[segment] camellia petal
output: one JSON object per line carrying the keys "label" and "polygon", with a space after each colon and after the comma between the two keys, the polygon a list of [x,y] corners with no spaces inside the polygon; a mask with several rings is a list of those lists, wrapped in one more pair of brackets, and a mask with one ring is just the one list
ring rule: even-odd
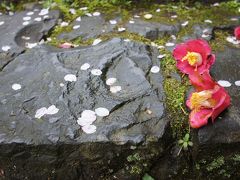
{"label": "camellia petal", "polygon": [[237,40],[240,40],[240,26],[236,27],[234,30],[234,34]]}

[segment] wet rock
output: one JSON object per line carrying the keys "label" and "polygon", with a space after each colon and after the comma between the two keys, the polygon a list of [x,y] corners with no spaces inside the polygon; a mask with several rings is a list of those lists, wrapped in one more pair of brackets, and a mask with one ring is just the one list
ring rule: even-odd
{"label": "wet rock", "polygon": [[75,21],[71,24],[73,27],[77,25],[80,25],[80,27],[76,29],[74,29],[70,32],[65,32],[59,35],[58,38],[58,39],[71,40],[76,39],[74,38],[82,37],[83,40],[86,40],[90,38],[95,38],[100,35],[106,33],[113,31],[113,30],[116,25],[113,25],[108,22],[107,23],[102,15],[100,16],[94,16],[88,17],[90,16],[85,16],[81,17],[81,21]]}
{"label": "wet rock", "polygon": [[240,79],[240,72],[239,70],[240,66],[239,62],[240,56],[240,52],[239,48],[225,47],[224,51],[220,51],[216,53],[216,62],[213,66],[211,72],[213,76],[216,81],[221,80],[225,80],[229,81],[232,85],[225,88],[229,93],[231,98],[231,106],[224,112],[216,120],[214,124],[210,124],[202,128],[198,132],[198,140],[200,145],[209,144],[209,145],[220,144],[229,144],[240,143],[240,118],[239,113],[240,115],[239,86],[234,85],[234,82]]}
{"label": "wet rock", "polygon": [[207,40],[211,40],[213,37],[213,27],[212,27],[208,25],[194,25],[192,28],[193,33],[183,37],[183,39],[182,37],[183,41],[189,40],[192,39],[199,39],[199,38]]}
{"label": "wet rock", "polygon": [[[159,66],[158,51],[146,45],[133,42],[125,42],[120,39],[114,39],[94,46],[65,50],[54,49],[44,46],[30,50],[11,61],[0,73],[0,100],[1,104],[0,109],[1,118],[0,125],[0,167],[4,169],[7,178],[24,178],[63,177],[89,179],[103,178],[110,168],[114,169],[110,173],[124,169],[124,164],[127,160],[127,156],[135,150],[130,150],[130,145],[144,144],[141,151],[151,151],[150,142],[156,143],[157,154],[163,152],[164,146],[172,141],[166,141],[168,121],[165,116],[164,92],[162,85],[162,73],[151,73],[150,70],[153,65]],[[94,124],[97,128],[94,134],[85,134],[77,123],[77,119],[85,109],[93,110],[99,107],[107,108],[111,113],[105,117],[98,117]],[[47,108],[51,105],[55,105],[59,109],[58,113],[45,115],[38,119],[34,117],[37,110],[43,107]],[[122,87],[121,91],[112,94],[105,80],[114,77],[118,80],[114,84]],[[70,82],[64,81],[65,74],[75,74],[78,81]],[[101,76],[95,76],[90,73],[93,68],[102,70]],[[79,69],[83,63],[88,63],[92,66],[86,71]],[[13,83],[21,84],[22,88],[18,90],[11,89]],[[150,152],[146,155],[156,158]],[[46,170],[39,172],[39,166]],[[62,88],[59,83],[65,83]],[[10,169],[14,165],[16,169]]]}
{"label": "wet rock", "polygon": [[180,25],[169,25],[152,22],[149,22],[138,19],[135,19],[134,22],[136,23],[132,24],[130,23],[126,24],[127,31],[134,33],[136,33],[140,35],[150,39],[153,40],[164,37],[165,35],[169,35],[176,34],[180,29]]}
{"label": "wet rock", "polygon": [[[9,133],[8,130],[3,128],[2,131],[9,134],[9,139],[17,136],[23,139],[31,139],[32,144],[46,143],[46,133],[50,133],[54,130],[58,135],[61,141],[66,141],[64,134],[66,128],[71,127],[78,127],[80,135],[75,139],[77,143],[92,141],[109,141],[122,144],[129,142],[137,143],[145,141],[145,136],[161,137],[164,132],[158,128],[165,127],[167,121],[161,120],[164,116],[163,94],[161,73],[154,74],[149,72],[153,65],[160,66],[156,57],[157,53],[153,51],[152,57],[148,55],[150,49],[143,45],[130,42],[124,42],[119,39],[115,39],[97,46],[60,52],[51,52],[46,49],[39,47],[38,49],[30,50],[17,58],[5,67],[1,73],[0,80],[2,85],[0,91],[1,102],[6,99],[7,102],[1,107],[2,123],[7,124],[13,121],[17,121],[16,134]],[[91,135],[83,133],[77,123],[77,118],[81,116],[81,111],[88,109],[93,110],[99,107],[105,107],[111,112],[109,116],[103,118],[99,118],[94,123],[97,127],[97,132]],[[43,107],[48,107],[54,104],[60,111],[53,115],[44,115],[40,120],[34,117],[37,110]],[[117,80],[116,85],[121,86],[121,90],[116,93],[111,93],[108,86],[105,84],[107,79],[114,76]],[[63,80],[66,74],[74,74],[78,77],[76,82],[68,82]],[[94,76],[90,72],[93,68],[102,70],[102,75],[98,76]],[[84,71],[80,70],[81,64],[88,63],[92,66],[88,71]],[[21,84],[22,89],[15,91],[10,86],[15,83]],[[59,83],[64,83],[66,88],[60,87]],[[146,112],[147,108],[151,110],[151,115]],[[14,116],[10,116],[13,112]]]}
{"label": "wet rock", "polygon": [[[5,15],[0,16],[0,21],[4,22],[5,23],[1,25],[0,32],[0,40],[1,38],[0,47],[0,70],[11,61],[15,57],[21,53],[26,49],[26,43],[38,43],[54,26],[57,22],[57,20],[59,17],[59,11],[49,11],[48,17],[43,18],[43,16],[38,16],[39,12],[40,11],[34,11],[32,10],[33,15],[26,15],[31,11],[24,11],[15,13],[13,16]],[[3,51],[1,47],[8,46],[11,48],[7,51]],[[26,17],[31,18],[29,21],[26,21],[22,20]],[[40,17],[42,21],[35,21],[35,18],[39,18]],[[28,25],[23,25],[24,21],[29,23]]]}

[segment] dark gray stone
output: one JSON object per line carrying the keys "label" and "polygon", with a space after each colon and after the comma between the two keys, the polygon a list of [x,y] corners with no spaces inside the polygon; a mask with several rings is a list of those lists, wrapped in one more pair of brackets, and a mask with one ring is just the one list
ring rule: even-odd
{"label": "dark gray stone", "polygon": [[[21,53],[25,50],[25,43],[36,43],[40,41],[55,25],[57,22],[58,17],[59,19],[59,11],[50,11],[48,15],[50,17],[40,22],[33,21],[37,17],[42,17],[43,19],[43,16],[39,16],[39,11],[35,11],[33,15],[31,15],[31,20],[29,24],[30,25],[24,26],[22,23],[24,22],[23,19],[29,11],[24,11],[15,13],[13,16],[5,15],[0,16],[0,21],[4,21],[4,24],[0,26],[0,40],[1,38],[0,45],[0,70],[11,61],[15,57]],[[11,46],[11,49],[7,52],[2,51],[2,46]],[[30,37],[30,40],[27,40],[23,38],[21,38],[25,36],[26,37]]]}
{"label": "dark gray stone", "polygon": [[[211,40],[213,37],[213,27],[209,26],[211,25],[204,24],[206,25],[194,25],[192,28],[192,32],[193,30],[192,34],[190,34],[186,36],[185,36],[182,38],[183,40],[184,41],[192,39],[197,39],[199,38],[207,40]],[[207,32],[204,32],[205,31]]]}
{"label": "dark gray stone", "polygon": [[[2,103],[0,110],[1,113],[0,132],[6,135],[5,144],[15,142],[17,138],[27,144],[41,144],[63,142],[79,143],[88,142],[113,142],[117,144],[124,144],[128,142],[136,143],[145,142],[147,138],[156,139],[162,138],[167,122],[164,118],[165,111],[163,102],[164,96],[162,85],[162,77],[161,73],[154,74],[149,71],[153,65],[159,65],[157,58],[157,51],[149,49],[146,45],[131,42],[127,43],[119,39],[114,39],[110,41],[97,46],[89,47],[82,49],[76,49],[58,52],[50,51],[46,48],[41,47],[30,50],[22,55],[18,56],[15,60],[8,64],[0,74],[0,99]],[[97,127],[96,133],[90,135],[83,133],[76,120],[80,115],[83,110],[89,109],[93,110],[99,107],[104,107],[110,110],[110,115],[104,118],[100,118],[94,123]],[[54,115],[47,115],[39,119],[34,118],[36,111],[42,107],[48,107],[53,104],[60,109],[58,113]],[[109,77],[116,77],[117,81],[116,85],[120,85],[122,89],[118,94],[112,94],[105,82]],[[91,68],[97,68],[102,70],[103,74],[100,76],[94,76],[89,71],[81,71],[80,66],[86,62],[91,64]],[[78,78],[77,82],[67,83],[64,80],[65,74],[75,74]],[[11,84],[18,83],[22,85],[22,89],[15,91],[11,89]],[[60,87],[59,83],[64,83],[65,87]],[[146,112],[148,109],[152,111],[151,115]],[[77,134],[71,134],[77,130]],[[71,138],[75,137],[74,142]]]}
{"label": "dark gray stone", "polygon": [[[0,112],[1,116],[0,127],[0,166],[3,170],[5,177],[10,179],[14,178],[43,179],[49,178],[58,179],[102,179],[120,177],[124,179],[132,177],[140,178],[140,175],[131,174],[124,168],[128,156],[137,152],[138,147],[132,150],[131,145],[142,144],[140,148],[141,158],[146,158],[148,163],[149,159],[154,159],[163,152],[165,145],[170,143],[168,129],[168,120],[166,116],[162,83],[163,78],[161,73],[154,74],[150,72],[151,67],[160,63],[157,58],[158,50],[145,45],[133,42],[125,42],[119,38],[94,46],[65,50],[61,50],[45,47],[32,49],[14,59],[0,73]],[[93,110],[98,107],[107,107],[110,111],[110,115],[103,118],[98,117],[94,124],[98,130],[93,134],[85,134],[77,123],[77,119],[83,110],[89,109]],[[36,110],[44,106],[48,107],[53,104],[60,110],[56,115],[46,115],[39,119],[34,118]],[[117,77],[116,85],[121,85],[122,89],[118,94],[111,94],[105,82],[108,77]],[[101,76],[93,76],[89,70],[85,71],[80,70],[81,65],[86,62],[91,64],[91,68],[99,68],[103,72]],[[70,73],[77,75],[77,82],[64,82],[64,76]],[[22,89],[15,91],[10,87],[14,83],[22,84]],[[60,87],[59,83],[64,83],[65,87]],[[155,147],[151,146],[152,142]]]}
{"label": "dark gray stone", "polygon": [[135,23],[133,24],[130,23],[126,24],[127,31],[134,33],[136,33],[152,40],[156,40],[156,39],[164,37],[166,35],[178,34],[176,33],[179,32],[180,28],[180,25],[168,25],[159,23],[151,22],[144,21],[140,19],[134,19]]}
{"label": "dark gray stone", "polygon": [[221,80],[225,80],[229,81],[233,86],[224,88],[229,92],[231,99],[231,106],[224,112],[216,120],[214,124],[210,124],[202,128],[198,132],[198,140],[201,145],[207,144],[211,145],[218,144],[229,144],[240,143],[240,115],[239,117],[240,111],[240,87],[235,85],[234,82],[240,79],[240,65],[239,61],[240,57],[240,52],[239,48],[225,47],[224,51],[220,51],[216,53],[216,62],[213,66],[211,72],[213,77],[216,81]]}
{"label": "dark gray stone", "polygon": [[95,38],[100,35],[106,33],[113,31],[113,30],[116,25],[111,25],[108,21],[107,23],[102,15],[100,16],[91,16],[93,17],[85,16],[81,17],[81,22],[75,21],[71,24],[72,26],[76,25],[80,25],[80,28],[74,30],[74,29],[70,32],[65,32],[59,35],[58,38],[58,39],[71,40],[76,39],[74,38],[82,37],[83,40],[86,40],[90,38]]}

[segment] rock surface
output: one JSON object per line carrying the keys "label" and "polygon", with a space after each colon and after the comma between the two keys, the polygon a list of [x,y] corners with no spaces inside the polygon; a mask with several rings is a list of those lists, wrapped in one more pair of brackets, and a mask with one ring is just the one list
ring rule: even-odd
{"label": "rock surface", "polygon": [[79,25],[81,26],[77,29],[73,29],[73,30],[69,32],[65,32],[59,35],[58,38],[61,39],[68,40],[72,40],[79,37],[82,37],[83,40],[86,40],[90,38],[95,38],[100,35],[106,33],[113,31],[113,30],[116,25],[113,25],[109,23],[111,22],[106,22],[103,16],[102,15],[100,16],[94,16],[88,17],[90,16],[85,16],[81,17],[81,21],[75,21],[71,24],[72,26]]}
{"label": "rock surface", "polygon": [[[38,43],[56,24],[60,14],[59,11],[49,11],[48,17],[46,17],[43,21],[44,16],[40,16],[38,15],[40,11],[35,11],[31,10],[33,11],[24,11],[16,13],[12,16],[8,15],[4,15],[0,16],[0,21],[5,23],[0,26],[0,40],[1,38],[0,45],[0,70],[18,55],[24,51],[26,46],[26,43]],[[10,46],[10,50],[6,52],[2,50],[3,45],[4,46]],[[41,18],[42,20],[40,21],[35,21],[34,19],[36,18]],[[32,19],[27,21],[23,19],[27,17]],[[30,23],[27,25],[23,25],[24,21]],[[26,14],[30,12],[34,13],[32,15],[28,15]]]}
{"label": "rock surface", "polygon": [[127,31],[134,33],[136,33],[140,35],[150,39],[153,40],[164,37],[166,35],[172,35],[177,33],[180,29],[180,25],[168,25],[159,23],[151,22],[147,22],[139,19],[135,19],[133,24],[130,23],[126,24]]}
{"label": "rock surface", "polygon": [[225,47],[224,51],[220,51],[216,53],[216,62],[213,66],[211,71],[213,76],[217,81],[221,80],[225,80],[231,83],[231,87],[224,87],[229,92],[231,99],[231,105],[226,112],[225,112],[217,119],[215,123],[202,128],[198,132],[198,139],[200,144],[221,144],[240,143],[240,101],[239,96],[240,96],[239,92],[240,86],[236,86],[235,81],[240,81],[240,65],[239,61],[240,57],[240,52],[239,48]]}
{"label": "rock surface", "polygon": [[[163,135],[167,121],[163,119],[165,110],[163,102],[164,94],[161,83],[162,79],[161,73],[154,74],[149,71],[153,65],[159,66],[157,59],[157,53],[149,49],[144,45],[131,42],[125,42],[119,39],[113,39],[113,40],[97,46],[60,52],[53,52],[47,49],[42,48],[31,50],[18,57],[12,62],[6,66],[0,74],[0,97],[2,105],[0,109],[1,115],[0,129],[1,133],[1,142],[6,144],[15,142],[35,145],[62,142],[80,143],[85,142],[114,142],[118,144],[124,144],[128,142],[137,143],[144,142],[147,138],[158,139]],[[83,133],[77,121],[83,111],[88,109],[93,110],[99,107],[105,107],[110,111],[110,115],[103,118],[98,118],[94,123],[97,127],[96,133],[90,135]],[[43,116],[40,120],[34,117],[37,110],[43,107],[48,107],[54,105],[60,110],[57,114]],[[107,79],[114,76],[117,80],[116,85],[121,86],[122,90],[116,94],[109,92],[109,87],[105,84]],[[64,81],[64,76],[68,74],[73,74],[77,76],[77,82],[68,82]],[[102,70],[102,75],[96,77],[89,72],[93,68]],[[81,64],[88,63],[92,66],[89,70],[85,71],[80,70]],[[11,87],[15,82],[22,86],[21,90],[14,91]],[[64,87],[59,86],[60,83],[65,83]],[[152,113],[147,113],[149,109]]]}

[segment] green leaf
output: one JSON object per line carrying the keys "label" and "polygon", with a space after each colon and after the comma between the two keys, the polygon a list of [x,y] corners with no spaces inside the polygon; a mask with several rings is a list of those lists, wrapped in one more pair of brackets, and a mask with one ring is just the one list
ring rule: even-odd
{"label": "green leaf", "polygon": [[193,146],[193,144],[190,140],[188,143],[189,146]]}
{"label": "green leaf", "polygon": [[184,142],[182,139],[178,141],[179,144],[183,144]]}
{"label": "green leaf", "polygon": [[143,180],[153,180],[155,179],[148,174],[146,172],[142,179]]}
{"label": "green leaf", "polygon": [[190,135],[187,133],[184,138],[185,143],[186,142],[190,140],[189,139]]}
{"label": "green leaf", "polygon": [[185,141],[183,144],[184,149],[187,149],[188,145],[187,141],[186,143]]}

